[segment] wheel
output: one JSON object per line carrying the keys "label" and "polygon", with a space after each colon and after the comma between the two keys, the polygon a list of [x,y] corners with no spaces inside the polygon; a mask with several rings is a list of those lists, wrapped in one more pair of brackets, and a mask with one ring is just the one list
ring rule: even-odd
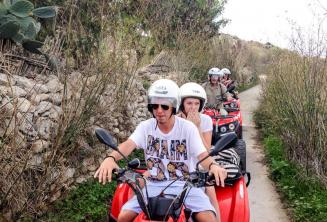
{"label": "wheel", "polygon": [[238,139],[243,139],[243,133],[242,126],[240,126],[237,134],[238,135]]}
{"label": "wheel", "polygon": [[236,142],[234,147],[236,151],[240,157],[240,162],[241,170],[242,174],[245,174],[246,172],[246,144],[244,140],[242,139],[238,139],[237,142]]}

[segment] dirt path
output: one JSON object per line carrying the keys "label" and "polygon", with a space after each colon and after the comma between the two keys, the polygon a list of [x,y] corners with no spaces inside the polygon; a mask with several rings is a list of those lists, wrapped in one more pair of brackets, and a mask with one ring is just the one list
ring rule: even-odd
{"label": "dirt path", "polygon": [[288,222],[289,220],[284,209],[282,208],[282,204],[271,180],[266,176],[268,175],[266,166],[263,163],[263,153],[257,138],[257,131],[255,128],[253,120],[253,113],[258,105],[258,99],[260,92],[260,86],[257,86],[240,93],[241,104],[241,108],[243,119],[243,138],[245,139],[247,146],[247,169],[251,174],[252,179],[248,189],[249,193],[250,213],[251,222]]}

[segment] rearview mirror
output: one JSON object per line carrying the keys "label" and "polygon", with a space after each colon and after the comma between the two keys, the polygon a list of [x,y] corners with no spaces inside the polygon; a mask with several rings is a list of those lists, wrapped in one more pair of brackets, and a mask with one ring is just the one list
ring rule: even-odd
{"label": "rearview mirror", "polygon": [[229,133],[227,133],[221,136],[221,137],[217,142],[214,147],[213,150],[211,150],[209,154],[210,156],[214,156],[218,154],[221,150],[225,149],[228,145],[237,141],[237,135],[233,132]]}
{"label": "rearview mirror", "polygon": [[95,128],[95,133],[97,138],[98,138],[100,142],[106,145],[107,145],[113,149],[117,151],[118,150],[117,146],[112,137],[108,131],[102,128],[97,128],[96,130]]}

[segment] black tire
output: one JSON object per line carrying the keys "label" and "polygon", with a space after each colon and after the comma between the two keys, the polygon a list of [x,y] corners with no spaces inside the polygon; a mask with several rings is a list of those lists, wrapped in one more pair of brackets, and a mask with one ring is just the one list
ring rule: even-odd
{"label": "black tire", "polygon": [[238,139],[237,142],[236,142],[234,147],[236,151],[240,157],[240,165],[242,174],[245,174],[246,172],[246,144],[244,140],[242,139]]}
{"label": "black tire", "polygon": [[238,139],[243,139],[243,133],[242,126],[240,126],[238,130],[239,131],[238,134]]}

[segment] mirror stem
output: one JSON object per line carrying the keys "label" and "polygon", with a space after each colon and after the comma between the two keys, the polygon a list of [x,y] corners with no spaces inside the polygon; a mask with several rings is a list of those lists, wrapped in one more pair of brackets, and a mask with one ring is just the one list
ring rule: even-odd
{"label": "mirror stem", "polygon": [[196,171],[200,170],[197,168],[199,168],[199,164],[205,160],[209,157],[210,157],[210,154],[204,158],[197,163],[196,166]]}

